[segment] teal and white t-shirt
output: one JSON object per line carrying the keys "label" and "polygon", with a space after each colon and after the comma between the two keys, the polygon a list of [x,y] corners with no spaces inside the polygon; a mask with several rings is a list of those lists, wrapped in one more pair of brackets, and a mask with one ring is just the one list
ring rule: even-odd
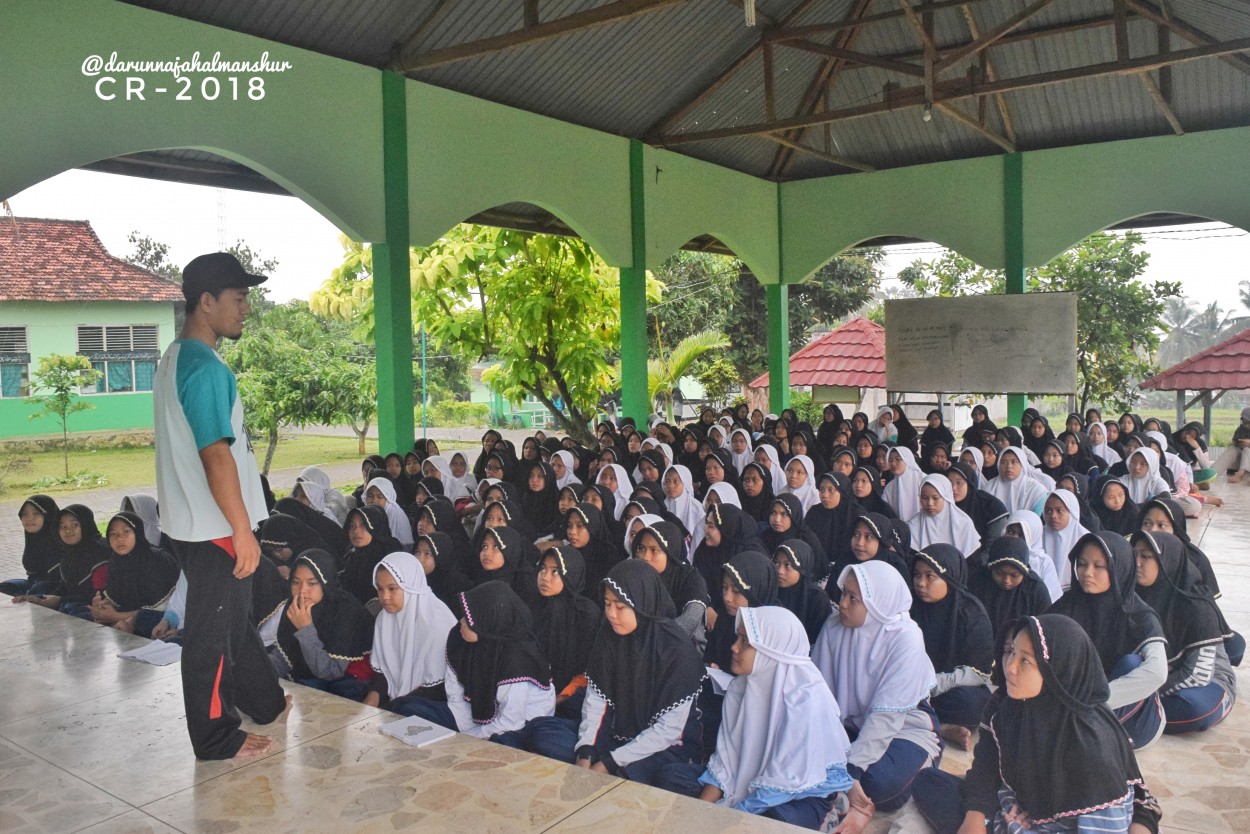
{"label": "teal and white t-shirt", "polygon": [[177,339],[168,347],[158,366],[154,382],[157,487],[162,530],[176,541],[200,542],[231,536],[233,530],[213,499],[199,454],[200,450],[220,440],[227,440],[238,471],[242,496],[254,528],[268,516],[255,457],[243,427],[243,410],[235,378],[220,355],[198,339]]}

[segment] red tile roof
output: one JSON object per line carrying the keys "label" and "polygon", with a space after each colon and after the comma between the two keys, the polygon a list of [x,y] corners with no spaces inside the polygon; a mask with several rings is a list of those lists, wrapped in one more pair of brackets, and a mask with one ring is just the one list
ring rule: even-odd
{"label": "red tile roof", "polygon": [[1141,388],[1157,390],[1182,390],[1203,391],[1238,390],[1250,388],[1250,329],[1246,329],[1218,344],[1191,356],[1177,364],[1140,384]]}
{"label": "red tile roof", "polygon": [[[814,385],[877,388],[886,388],[885,339],[883,327],[864,317],[857,317],[838,328],[810,342],[790,357],[790,384],[797,386],[810,386]],[[770,378],[766,373],[749,383],[750,387],[766,387]]]}
{"label": "red tile roof", "polygon": [[172,281],[109,254],[87,221],[0,217],[0,301],[88,302],[93,301],[168,302],[182,300],[181,288]]}

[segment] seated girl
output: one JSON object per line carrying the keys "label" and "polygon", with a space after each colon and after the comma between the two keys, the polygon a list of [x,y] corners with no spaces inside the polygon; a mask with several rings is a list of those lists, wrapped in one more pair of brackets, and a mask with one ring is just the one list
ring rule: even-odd
{"label": "seated girl", "polygon": [[679,529],[673,523],[661,521],[652,524],[635,535],[632,546],[632,557],[646,563],[659,574],[661,582],[676,610],[674,618],[677,626],[691,638],[694,645],[701,647],[705,644],[705,619],[710,601],[707,586],[699,572],[682,558],[682,540]]}
{"label": "seated girl", "polygon": [[807,510],[803,523],[822,544],[823,552],[830,563],[844,560],[849,553],[849,543],[851,531],[856,520],[864,511],[852,496],[850,477],[828,471],[817,479],[819,503]]}
{"label": "seated girl", "polygon": [[1025,542],[1029,552],[1028,559],[1029,566],[1042,580],[1052,601],[1058,601],[1064,590],[1060,583],[1059,575],[1054,563],[1042,546],[1044,529],[1042,520],[1037,514],[1026,510],[1011,513],[1004,528],[1004,536],[1017,538]]}
{"label": "seated girl", "polygon": [[1057,489],[1049,494],[1044,503],[1044,528],[1042,536],[1042,548],[1054,566],[1058,576],[1061,590],[1066,592],[1072,584],[1071,562],[1068,557],[1076,543],[1086,532],[1080,521],[1080,511],[1076,495],[1066,490]]}
{"label": "seated girl", "polygon": [[1161,700],[1166,720],[1165,733],[1178,734],[1200,732],[1222,721],[1231,710],[1236,696],[1236,677],[1225,649],[1225,642],[1232,635],[1209,592],[1185,555],[1183,542],[1169,533],[1138,531],[1131,539],[1137,561],[1137,593],[1159,615],[1168,644],[1168,676],[1161,690]]}
{"label": "seated girl", "polygon": [[167,602],[177,582],[180,571],[172,555],[151,545],[144,531],[144,522],[135,514],[120,511],[111,519],[107,528],[107,540],[111,551],[105,588],[92,599],[91,612],[96,622],[150,638],[153,626],[161,619],[159,609]]}
{"label": "seated girl", "polygon": [[922,483],[925,475],[917,463],[911,450],[905,447],[892,447],[886,454],[886,462],[891,478],[885,486],[883,496],[901,519],[910,519],[920,511],[919,499]]}
{"label": "seated girl", "polygon": [[815,482],[815,466],[810,457],[804,454],[799,454],[794,456],[786,463],[785,468],[786,483],[785,492],[796,496],[799,500],[805,513],[820,502],[820,498]]}
{"label": "seated girl", "polygon": [[784,542],[774,551],[773,560],[778,576],[778,603],[796,616],[804,626],[810,643],[814,643],[831,611],[831,601],[817,582],[815,555],[810,546],[802,540],[791,539]]}
{"label": "seated girl", "polygon": [[879,471],[871,465],[859,465],[854,471],[852,477],[852,497],[860,506],[863,513],[875,513],[883,516],[888,519],[897,518],[897,512],[884,500],[882,479]]}
{"label": "seated girl", "polygon": [[827,575],[828,557],[824,550],[824,545],[816,535],[805,523],[805,513],[797,496],[787,493],[778,496],[773,500],[767,526],[759,536],[766,552],[772,552],[784,541],[794,538],[801,539],[809,544],[816,556],[821,576]]}
{"label": "seated girl", "polygon": [[829,618],[812,650],[812,658],[842,711],[842,722],[852,742],[846,769],[855,781],[849,792],[851,810],[838,829],[843,834],[861,834],[877,808],[888,812],[902,806],[909,797],[917,773],[934,765],[941,751],[937,720],[927,700],[936,683],[935,671],[925,651],[924,635],[908,615],[912,599],[906,583],[894,568],[877,560],[847,566],[837,579],[842,595],[836,615]]}
{"label": "seated girl", "polygon": [[462,571],[456,556],[451,537],[444,533],[435,531],[428,534],[420,536],[416,542],[415,555],[421,565],[431,592],[450,609],[456,604],[459,594],[471,588],[473,583]]}
{"label": "seated girl", "polygon": [[290,583],[291,595],[283,610],[278,611],[277,642],[269,653],[278,675],[298,683],[358,701],[364,697],[368,689],[370,673],[366,660],[373,637],[373,618],[359,601],[339,584],[333,556],[324,550],[310,550],[300,554],[293,562]]}
{"label": "seated girl", "polygon": [[891,521],[880,514],[870,513],[858,518],[852,530],[850,544],[851,558],[843,562],[833,563],[829,581],[824,588],[828,597],[836,605],[842,593],[837,579],[848,566],[872,561],[878,561],[891,567],[907,585],[910,581],[911,574],[907,559],[897,551]]}
{"label": "seated girl", "polygon": [[838,704],[808,655],[808,641],[801,623],[785,608],[742,608],[736,617],[732,670],[736,678],[728,685],[715,749],[705,770],[693,765],[672,766],[664,771],[667,782],[679,774],[690,783],[685,792],[706,801],[814,830],[819,828],[833,806],[833,796],[851,790],[853,781],[847,770],[847,755],[851,745],[842,723]]}
{"label": "seated girl", "polygon": [[1129,499],[1127,488],[1117,477],[1106,475],[1098,480],[1091,501],[1091,505],[1099,519],[1102,528],[1127,537],[1139,528],[1138,520],[1139,512],[1137,505]]}
{"label": "seated girl", "polygon": [[1164,716],[1158,691],[1167,679],[1167,644],[1159,617],[1136,593],[1136,563],[1132,546],[1121,535],[1105,533],[1084,535],[1069,554],[1073,567],[1073,586],[1047,612],[1069,616],[1083,627],[1094,643],[1110,688],[1107,703],[1124,727],[1135,749],[1142,749],[1157,740],[1164,730]]}
{"label": "seated girl", "polygon": [[[624,558],[624,554],[611,536],[606,517],[599,508],[587,503],[582,503],[565,512],[566,531],[564,539],[580,552],[586,563],[586,595],[593,598],[594,590],[610,568]],[[597,580],[594,585],[589,584],[591,580]]]}
{"label": "seated girl", "polygon": [[460,625],[452,628],[446,639],[446,702],[416,697],[409,699],[404,711],[466,734],[518,748],[523,746],[526,722],[554,713],[556,692],[552,683],[550,667],[533,637],[531,613],[522,600],[507,584],[493,580],[463,593],[459,599]]}
{"label": "seated girl", "polygon": [[955,503],[951,482],[944,474],[930,474],[923,478],[919,499],[920,510],[908,520],[912,547],[919,550],[935,544],[953,545],[965,559],[980,549],[981,539],[974,523]]}
{"label": "seated girl", "polygon": [[696,497],[690,471],[687,467],[678,464],[668,468],[663,477],[662,484],[666,496],[665,507],[677,517],[690,535],[691,539],[689,546],[692,553],[702,540],[704,511],[701,503]]}
{"label": "seated girl", "polygon": [[959,551],[950,545],[936,544],[917,551],[913,567],[913,601],[910,614],[924,635],[925,650],[935,670],[937,682],[931,693],[930,703],[942,725],[942,736],[961,749],[968,749],[972,730],[979,723],[981,711],[990,695],[989,682],[994,659],[993,626],[982,604],[967,588],[967,564]]}
{"label": "seated girl", "polygon": [[[763,554],[763,547],[755,533],[754,524],[749,524],[748,528],[744,530],[744,519],[750,521],[739,508],[721,503],[708,509],[704,523],[704,538],[694,553],[692,564],[702,577],[709,592],[720,586],[723,566],[734,556],[749,549]],[[717,614],[724,611],[723,606],[717,598],[713,598],[712,605]],[[627,536],[628,545],[632,548],[632,536]],[[649,521],[662,520],[658,518]]]}
{"label": "seated girl", "polygon": [[536,593],[536,581],[538,550],[532,542],[525,539],[514,529],[505,525],[486,529],[482,537],[479,558],[479,568],[474,578],[474,585],[478,586],[493,581],[501,581],[507,584],[524,600],[531,599]]}
{"label": "seated girl", "polygon": [[343,557],[340,577],[343,587],[363,604],[369,603],[375,596],[374,576],[377,564],[388,554],[402,550],[400,543],[391,536],[385,510],[376,506],[367,506],[352,509],[347,515],[344,528],[351,547]]}
{"label": "seated girl", "polygon": [[1009,513],[1025,510],[1040,514],[1048,490],[1042,483],[1030,476],[1026,469],[1029,465],[1025,451],[1017,447],[1009,447],[1001,451],[997,461],[998,475],[990,480],[984,489],[1000,500]]}
{"label": "seated girl", "polygon": [[1075,834],[1079,832],[1144,832],[1157,830],[1161,813],[1157,803],[1146,788],[1127,736],[1106,705],[1109,688],[1095,647],[1079,625],[1064,616],[1051,614],[1021,619],[1007,634],[1008,641],[995,674],[996,692],[987,707],[972,764],[965,780],[934,768],[917,777],[914,794],[918,808],[939,834],[975,834],[1030,831],[1040,834]]}
{"label": "seated girl", "polygon": [[775,497],[772,487],[770,474],[760,463],[752,462],[745,467],[741,476],[742,500],[742,509],[755,523],[757,533],[767,526],[769,514]]}
{"label": "seated girl", "polygon": [[14,596],[13,602],[31,602],[89,621],[93,619],[90,606],[97,592],[102,591],[106,585],[110,552],[95,523],[93,511],[84,505],[74,504],[61,509],[55,521],[59,544],[59,562],[57,566],[55,582],[42,593]]}
{"label": "seated girl", "polygon": [[982,543],[986,544],[1001,535],[1001,529],[1005,522],[1008,513],[1001,501],[978,487],[981,479],[978,468],[958,460],[943,472],[950,483],[954,505],[971,519]]}
{"label": "seated girl", "polygon": [[33,495],[23,502],[18,514],[24,535],[22,563],[26,577],[0,582],[0,592],[11,596],[44,594],[56,583],[60,554],[60,546],[57,528],[57,520],[60,510],[55,501],[47,495]]}
{"label": "seated girl", "polygon": [[1003,536],[991,543],[985,565],[981,567],[969,565],[970,574],[968,584],[969,590],[979,599],[986,610],[995,636],[994,646],[1002,646],[1001,637],[1008,625],[1022,617],[1039,615],[1048,609],[1052,602],[1045,583],[1030,566],[1028,546],[1023,539],[1012,536]]}
{"label": "seated girl", "polygon": [[431,592],[418,557],[402,552],[386,555],[378,564],[375,573],[376,590],[381,609],[374,623],[373,646],[370,661],[373,677],[363,703],[403,714],[409,699],[413,697],[445,702],[446,636],[456,624],[456,619],[447,606]]}
{"label": "seated girl", "polygon": [[428,501],[420,510],[416,531],[417,535],[427,535],[435,531],[445,533],[451,538],[456,559],[459,563],[461,571],[468,576],[474,575],[478,564],[478,548],[475,548],[450,502],[442,499],[436,499]]}
{"label": "seated girl", "polygon": [[544,549],[537,576],[537,595],[530,604],[538,645],[549,662],[556,691],[556,715],[575,719],[580,717],[586,683],[585,676],[591,645],[604,617],[598,605],[584,594],[586,567],[582,554],[573,546],[561,545]]}
{"label": "seated girl", "polygon": [[392,482],[386,478],[376,477],[369,481],[364,493],[364,504],[378,506],[385,510],[392,534],[406,550],[411,550],[415,541],[410,521],[399,503],[395,488]]}

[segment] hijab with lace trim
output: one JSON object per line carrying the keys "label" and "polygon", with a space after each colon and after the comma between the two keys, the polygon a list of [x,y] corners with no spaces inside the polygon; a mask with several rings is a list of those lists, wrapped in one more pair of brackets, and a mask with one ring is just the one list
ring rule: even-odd
{"label": "hijab with lace trim", "polygon": [[446,635],[456,624],[456,619],[448,606],[434,594],[427,581],[426,575],[417,557],[399,550],[380,559],[375,572],[375,588],[377,571],[385,569],[404,592],[403,606],[395,613],[380,611],[375,620],[372,652],[370,659],[372,669],[384,675],[387,682],[387,691],[392,699],[443,683],[446,672]]}
{"label": "hijab with lace trim", "polygon": [[1052,601],[1058,600],[1066,589],[1061,584],[1059,572],[1043,545],[1044,526],[1039,516],[1031,511],[1023,510],[1009,514],[1004,530],[1014,525],[1020,529],[1029,552],[1028,563],[1043,581]]}
{"label": "hijab with lace trim", "polygon": [[54,499],[47,495],[38,494],[28,497],[19,509],[19,516],[28,505],[43,517],[43,524],[39,531],[33,534],[24,532],[24,547],[22,555],[23,569],[32,582],[56,580],[62,553],[58,530],[58,522],[60,509]]}
{"label": "hijab with lace trim", "polygon": [[[1044,581],[1030,566],[1028,545],[1024,540],[1011,536],[1002,536],[990,544],[985,565],[981,567],[969,564],[968,589],[980,600],[986,611],[995,633],[995,646],[1002,646],[1002,636],[1010,625],[1023,616],[1038,615],[1047,610],[1053,601]],[[1023,575],[1021,581],[1012,589],[1005,589],[994,580],[993,572],[996,567],[1011,568]]]}
{"label": "hijab with lace trim", "polygon": [[110,519],[108,528],[117,522],[128,526],[135,535],[135,546],[125,557],[112,552],[108,561],[108,576],[104,591],[106,598],[111,601],[117,611],[131,611],[158,606],[170,596],[178,579],[180,570],[172,555],[151,545],[145,534],[145,522],[135,513],[119,512]]}
{"label": "hijab with lace trim", "polygon": [[797,616],[807,632],[809,644],[814,643],[831,611],[831,601],[817,581],[826,568],[817,566],[814,550],[802,539],[788,539],[775,549],[773,556],[774,560],[783,559],[801,576],[800,580],[788,588],[779,586],[777,594],[779,603]]}
{"label": "hijab with lace trim", "polygon": [[931,474],[924,477],[921,487],[927,486],[937,491],[944,504],[938,514],[930,515],[922,509],[909,519],[908,526],[911,532],[911,546],[918,551],[939,544],[953,545],[965,558],[980,548],[981,539],[973,520],[956,505],[950,481],[944,474]]}
{"label": "hijab with lace trim", "polygon": [[910,614],[924,635],[925,648],[936,672],[945,673],[964,667],[972,669],[988,679],[995,661],[994,627],[982,603],[968,588],[968,562],[952,545],[936,544],[916,551],[915,565],[925,564],[946,584],[947,594],[938,602],[925,602],[913,591],[913,601]]}
{"label": "hijab with lace trim", "polygon": [[[722,607],[717,611],[722,615],[727,611],[723,606],[724,586],[727,582],[735,593],[745,598],[749,607],[756,608],[779,605],[777,571],[771,559],[757,551],[749,551],[736,555],[722,566],[720,574],[713,586],[716,596],[722,598]],[[714,627],[708,632],[704,656],[705,663],[718,666],[722,670],[730,671],[732,664],[732,647],[737,638],[734,619],[727,616],[717,616]]]}
{"label": "hijab with lace trim", "polygon": [[144,525],[145,537],[150,545],[154,547],[162,547],[163,538],[157,499],[153,496],[141,493],[136,493],[124,496],[119,507],[119,512],[127,512],[132,513],[141,519]]}
{"label": "hijab with lace trim", "polygon": [[883,498],[884,488],[881,482],[881,473],[873,465],[863,465],[857,466],[852,475],[852,480],[860,472],[867,476],[871,486],[871,491],[868,495],[861,497],[853,495],[854,500],[858,503],[864,513],[876,513],[889,519],[898,518],[897,511]]}
{"label": "hijab with lace trim", "polygon": [[1186,555],[1183,542],[1176,536],[1160,531],[1138,530],[1129,541],[1135,548],[1140,541],[1147,544],[1159,565],[1157,578],[1151,586],[1137,585],[1136,592],[1159,616],[1168,645],[1169,665],[1176,663],[1187,651],[1209,645],[1219,645],[1232,636],[1232,631],[1198,573]]}
{"label": "hijab with lace trim", "polygon": [[934,667],[925,650],[924,634],[910,616],[912,597],[907,584],[894,568],[877,559],[846,566],[836,580],[843,592],[850,576],[855,576],[867,614],[863,624],[855,628],[844,626],[836,615],[829,618],[812,649],[812,657],[843,712],[843,723],[861,730],[872,713],[909,711],[928,698],[936,682]]}
{"label": "hijab with lace trim", "polygon": [[[361,660],[370,652],[374,626],[374,619],[356,597],[340,586],[334,557],[328,551],[315,549],[298,554],[292,562],[292,576],[302,567],[307,568],[322,589],[323,599],[311,607],[312,625],[326,653],[335,660],[353,662]],[[277,645],[289,668],[291,678],[296,681],[316,677],[304,658],[301,641],[296,637],[296,628],[284,610],[280,615],[277,633]]]}
{"label": "hijab with lace trim", "polygon": [[561,591],[553,596],[537,596],[530,602],[536,639],[546,658],[550,661],[553,679],[557,691],[562,691],[577,677],[585,673],[592,643],[603,616],[600,606],[585,595],[586,564],[581,552],[570,545],[549,546],[541,555],[544,562],[551,557],[554,561],[555,569],[562,581]]}

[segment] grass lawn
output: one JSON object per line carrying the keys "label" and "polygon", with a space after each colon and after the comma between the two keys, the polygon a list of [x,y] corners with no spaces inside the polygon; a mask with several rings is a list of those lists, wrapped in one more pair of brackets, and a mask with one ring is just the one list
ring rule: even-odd
{"label": "grass lawn", "polygon": [[[1240,408],[1221,408],[1217,407],[1212,409],[1212,424],[1209,445],[1216,446],[1227,446],[1231,440],[1233,432],[1240,423]],[[1142,409],[1138,412],[1143,419],[1155,418],[1165,420],[1171,425],[1174,431],[1180,427],[1176,423],[1175,407],[1168,409]],[[1045,414],[1048,420],[1057,433],[1062,430],[1062,425],[1067,416],[1066,411],[1061,414]],[[1202,422],[1202,409],[1200,404],[1187,410],[1186,415],[1189,421]],[[1103,419],[1119,419],[1119,413],[1105,413]]]}
{"label": "grass lawn", "polygon": [[[61,451],[54,451],[16,454],[0,453],[0,472],[4,472],[0,500],[21,499],[37,491],[53,495],[78,493],[87,489],[147,486],[154,484],[154,449],[150,447],[92,449],[70,448],[69,467],[71,473],[87,470],[100,473],[107,478],[107,483],[81,486],[72,485],[34,488],[33,484],[41,478],[64,476],[64,466]],[[357,438],[313,435],[282,436],[276,449],[270,470],[276,470],[361,460]],[[461,444],[439,441],[445,449],[470,448],[476,444]],[[263,456],[265,449],[263,445],[256,447],[258,456]]]}

